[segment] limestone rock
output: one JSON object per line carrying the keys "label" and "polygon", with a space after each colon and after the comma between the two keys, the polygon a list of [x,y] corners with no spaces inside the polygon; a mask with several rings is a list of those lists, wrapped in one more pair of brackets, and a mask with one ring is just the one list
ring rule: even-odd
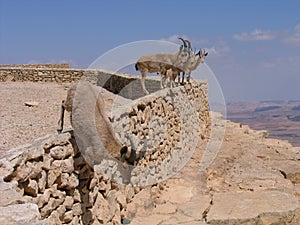
{"label": "limestone rock", "polygon": [[57,211],[53,211],[49,217],[47,219],[48,224],[51,225],[62,225],[62,223],[59,218],[59,215]]}
{"label": "limestone rock", "polygon": [[66,190],[71,190],[77,187],[79,183],[79,181],[75,174],[73,172],[70,176],[66,173],[62,173],[60,177],[59,186],[59,188],[68,189]]}
{"label": "limestone rock", "polygon": [[73,215],[78,216],[80,216],[82,213],[81,204],[79,203],[75,203],[74,205],[73,203],[72,212],[73,210]]}
{"label": "limestone rock", "polygon": [[126,206],[127,204],[125,195],[120,192],[117,192],[116,196],[116,200],[120,205],[122,208],[126,208]]}
{"label": "limestone rock", "polygon": [[46,189],[43,194],[38,194],[36,201],[37,204],[39,208],[42,208],[47,202],[48,204],[48,202],[50,198],[50,194],[51,194],[49,189]]}
{"label": "limestone rock", "polygon": [[51,170],[48,172],[47,181],[47,187],[51,187],[55,182],[60,175],[61,173],[62,172],[58,170],[60,169],[54,169],[56,170]]}
{"label": "limestone rock", "polygon": [[110,220],[109,207],[108,201],[100,194],[99,195],[98,193],[97,198],[93,207],[92,210],[93,215],[98,219],[100,223],[107,224],[109,221]]}
{"label": "limestone rock", "polygon": [[172,214],[176,213],[177,209],[178,208],[174,205],[168,202],[168,203],[161,205],[157,205],[155,209],[154,210],[153,209],[154,213],[159,214],[163,214],[167,215],[168,214]]}
{"label": "limestone rock", "polygon": [[207,222],[210,224],[223,224],[225,220],[231,222],[227,224],[241,224],[252,221],[253,223],[258,220],[258,217],[262,215],[267,213],[278,221],[281,217],[285,216],[288,212],[299,211],[300,205],[298,199],[294,196],[290,194],[278,191],[266,191],[262,192],[248,192],[226,193],[216,193],[213,197],[213,203],[207,215]]}
{"label": "limestone rock", "polygon": [[49,202],[40,210],[41,214],[42,217],[45,218],[49,215],[50,215],[52,211],[56,209],[58,206],[62,204],[63,199],[60,199],[50,198]]}
{"label": "limestone rock", "polygon": [[33,101],[26,101],[28,102],[24,102],[25,106],[31,107],[35,107],[39,106],[39,102]]}
{"label": "limestone rock", "polygon": [[134,197],[135,193],[134,187],[130,185],[126,185],[125,188],[125,196],[128,203],[133,197]]}
{"label": "limestone rock", "polygon": [[47,139],[44,144],[43,148],[45,149],[49,149],[54,146],[63,146],[69,144],[69,140],[71,139],[71,134],[69,133],[61,133],[63,134],[55,135],[54,135]]}
{"label": "limestone rock", "polygon": [[74,201],[72,197],[70,196],[66,196],[66,197],[63,204],[64,205],[66,209],[72,209]]}
{"label": "limestone rock", "polygon": [[133,216],[135,216],[137,212],[137,208],[135,203],[132,202],[128,204],[126,208],[125,214],[127,218],[131,219],[135,217]]}
{"label": "limestone rock", "polygon": [[4,178],[8,177],[9,176],[13,173],[14,169],[10,162],[5,158],[1,158],[3,159],[0,159],[0,176]]}
{"label": "limestone rock", "polygon": [[35,180],[31,180],[30,178],[28,185],[24,187],[25,194],[35,197],[37,196],[38,192],[38,185],[36,181]]}
{"label": "limestone rock", "polygon": [[49,171],[51,169],[51,165],[54,160],[49,154],[45,154],[43,158],[42,167],[44,170]]}
{"label": "limestone rock", "polygon": [[68,222],[72,221],[73,217],[73,211],[71,210],[69,211],[68,211],[64,214],[63,221],[64,223],[68,223]]}
{"label": "limestone rock", "polygon": [[81,224],[79,218],[76,216],[74,216],[71,222],[67,224],[72,225],[77,225]]}
{"label": "limestone rock", "polygon": [[210,196],[206,195],[202,196],[197,196],[197,200],[182,203],[178,205],[179,210],[183,213],[183,214],[195,219],[196,220],[201,220],[204,213],[210,205]]}
{"label": "limestone rock", "polygon": [[81,202],[81,197],[79,192],[76,188],[73,193],[73,198],[74,202]]}
{"label": "limestone rock", "polygon": [[50,156],[55,159],[57,160],[61,160],[66,158],[70,156],[72,153],[72,149],[69,148],[65,146],[55,146],[50,149]]}
{"label": "limestone rock", "polygon": [[60,220],[62,220],[64,215],[66,211],[66,209],[64,205],[60,205],[56,210],[59,216]]}
{"label": "limestone rock", "polygon": [[2,177],[0,177],[0,206],[6,206],[10,205],[15,204],[21,201],[22,197],[20,193],[17,192],[12,183],[6,182],[3,181]]}
{"label": "limestone rock", "polygon": [[38,188],[40,192],[44,192],[46,187],[47,181],[47,173],[43,170],[42,170],[39,176],[38,181]]}
{"label": "limestone rock", "polygon": [[67,158],[69,159],[59,160],[54,160],[52,163],[52,167],[55,169],[59,169],[63,172],[65,173],[69,173],[69,174],[73,172],[74,170],[74,161],[72,157]]}
{"label": "limestone rock", "polygon": [[39,213],[37,205],[31,203],[27,203],[25,204],[21,204],[13,205],[2,207],[0,207],[0,224],[30,224],[39,219],[40,219],[40,213]]}
{"label": "limestone rock", "polygon": [[279,160],[275,161],[271,164],[276,168],[278,168],[285,178],[290,180],[291,182],[295,184],[299,184],[300,182],[300,165],[299,161],[287,160]]}

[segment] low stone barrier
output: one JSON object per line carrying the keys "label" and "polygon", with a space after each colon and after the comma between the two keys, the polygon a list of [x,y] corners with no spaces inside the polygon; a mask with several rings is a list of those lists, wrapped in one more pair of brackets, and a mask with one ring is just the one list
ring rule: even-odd
{"label": "low stone barrier", "polygon": [[[12,184],[12,190],[20,195],[20,199],[12,201],[2,207],[10,207],[20,204],[33,204],[31,208],[33,217],[24,224],[120,224],[131,219],[135,215],[137,207],[149,207],[163,188],[162,181],[172,175],[181,168],[193,153],[197,145],[203,143],[209,132],[210,124],[207,91],[207,82],[199,81],[186,86],[162,90],[131,102],[127,105],[112,109],[110,120],[119,139],[130,147],[134,147],[137,151],[137,156],[136,164],[131,171],[130,183],[125,185],[120,182],[115,165],[107,160],[97,165],[91,165],[83,156],[71,132],[67,132],[59,135],[51,135],[37,140],[33,143],[10,150],[0,161],[0,176],[2,176],[4,185]],[[108,179],[107,174],[113,175],[113,180]],[[38,208],[39,215],[35,214]]]}
{"label": "low stone barrier", "polygon": [[[38,67],[15,67],[11,66],[0,66],[0,82],[49,82],[66,83],[75,82],[81,80],[86,80],[93,84],[103,87],[113,93],[118,94],[124,97],[132,99],[136,99],[144,96],[141,86],[140,80],[140,76],[107,71],[103,70],[89,69],[79,69]],[[151,93],[160,90],[160,77],[147,77],[145,82],[148,90]]]}

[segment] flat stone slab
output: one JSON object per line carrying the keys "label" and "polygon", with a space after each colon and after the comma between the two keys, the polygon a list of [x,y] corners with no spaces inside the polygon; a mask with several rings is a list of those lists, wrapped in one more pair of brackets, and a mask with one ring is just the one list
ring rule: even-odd
{"label": "flat stone slab", "polygon": [[242,224],[245,222],[255,222],[260,215],[266,215],[270,216],[279,220],[283,218],[280,217],[285,217],[292,212],[299,213],[300,205],[298,199],[294,196],[288,193],[278,191],[274,190],[275,191],[253,192],[247,192],[225,193],[216,193],[213,197],[213,203],[207,215],[207,222],[210,224]]}
{"label": "flat stone slab", "polygon": [[38,206],[34,204],[30,203],[25,203],[27,204],[20,204],[12,205],[4,207],[0,207],[0,224],[12,224],[10,225],[17,224],[34,224],[40,218],[40,214],[38,210]]}
{"label": "flat stone slab", "polygon": [[0,175],[0,206],[7,206],[13,204],[15,204],[21,202],[22,196],[21,194],[16,191],[12,183],[6,182],[5,183]]}

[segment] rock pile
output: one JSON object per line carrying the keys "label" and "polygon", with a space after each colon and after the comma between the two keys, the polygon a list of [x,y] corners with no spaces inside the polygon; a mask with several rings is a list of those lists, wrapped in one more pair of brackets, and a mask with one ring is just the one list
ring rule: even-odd
{"label": "rock pile", "polygon": [[[131,218],[135,213],[135,205],[130,203],[135,196],[140,192],[140,188],[135,188],[131,185],[123,186],[112,182],[106,179],[100,174],[95,173],[91,167],[87,164],[76,147],[70,133],[67,133],[59,135],[49,136],[38,140],[31,145],[23,146],[11,150],[1,160],[0,164],[2,180],[0,185],[1,189],[1,196],[8,196],[7,199],[1,197],[1,212],[4,220],[10,221],[14,224],[22,223],[35,224],[75,224],[121,224],[121,220]],[[18,211],[20,215],[16,215],[14,210]],[[38,219],[44,220],[38,223]]]}

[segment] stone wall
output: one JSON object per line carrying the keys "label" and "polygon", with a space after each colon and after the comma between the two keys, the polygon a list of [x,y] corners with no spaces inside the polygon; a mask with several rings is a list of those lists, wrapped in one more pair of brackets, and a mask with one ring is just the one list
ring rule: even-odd
{"label": "stone wall", "polygon": [[68,63],[64,63],[62,64],[16,64],[4,65],[0,65],[0,69],[5,68],[9,69],[10,68],[45,68],[52,69],[50,68],[54,69],[61,68],[67,69],[71,67],[70,66]]}
{"label": "stone wall", "polygon": [[[85,79],[92,83],[105,88],[113,93],[118,94],[124,97],[132,99],[136,99],[144,96],[141,86],[140,80],[140,76],[117,73],[102,70],[86,69],[74,69],[58,68],[54,68],[42,67],[38,65],[35,67],[30,67],[20,66],[16,67],[8,66],[0,66],[0,82],[47,82],[68,83]],[[147,77],[145,83],[149,92],[152,93],[160,89],[160,77]]]}
{"label": "stone wall", "polygon": [[[18,193],[21,197],[4,205],[4,208],[27,204],[32,204],[33,218],[22,223],[34,224],[33,220],[39,219],[48,224],[120,224],[132,219],[136,212],[137,208],[149,207],[163,188],[163,183],[155,184],[170,176],[174,170],[178,170],[183,166],[182,162],[192,155],[195,146],[202,143],[208,134],[210,125],[207,92],[207,82],[195,82],[190,85],[169,89],[165,89],[136,100],[125,106],[113,110],[111,120],[114,128],[120,140],[130,146],[134,145],[138,155],[135,168],[131,170],[131,176],[129,184],[123,185],[118,176],[114,176],[114,181],[107,179],[106,174],[117,175],[114,163],[106,160],[94,166],[86,160],[78,149],[77,140],[69,133],[48,136],[38,140],[31,144],[10,150],[0,161],[0,174],[3,178],[4,185],[11,184],[13,192]],[[143,154],[142,150],[145,146],[146,138],[148,142],[146,148],[154,147]],[[125,134],[130,134],[131,142]]]}
{"label": "stone wall", "polygon": [[0,81],[3,82],[15,81],[22,82],[30,81],[33,82],[68,82],[77,81],[85,77],[84,73],[86,70],[79,69],[51,68],[27,68],[17,67],[1,68],[0,66]]}

